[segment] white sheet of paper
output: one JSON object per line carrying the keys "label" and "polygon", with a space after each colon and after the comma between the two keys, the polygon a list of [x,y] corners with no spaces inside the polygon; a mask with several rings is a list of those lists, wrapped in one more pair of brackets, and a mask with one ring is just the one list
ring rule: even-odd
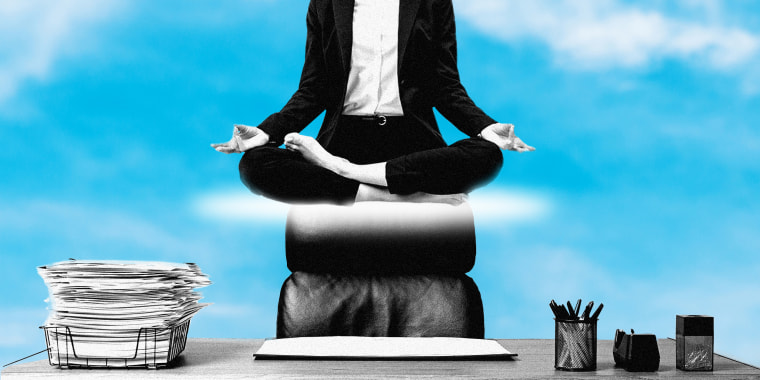
{"label": "white sheet of paper", "polygon": [[335,336],[333,337],[310,337],[267,340],[255,354],[256,358],[275,358],[298,357],[319,359],[338,358],[366,358],[370,359],[415,358],[452,358],[505,357],[517,356],[504,348],[497,342],[493,340],[458,338],[432,337],[428,338],[412,337],[369,337]]}

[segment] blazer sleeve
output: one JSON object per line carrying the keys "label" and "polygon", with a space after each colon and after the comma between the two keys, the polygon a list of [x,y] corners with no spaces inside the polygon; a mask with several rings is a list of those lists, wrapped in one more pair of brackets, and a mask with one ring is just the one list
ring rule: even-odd
{"label": "blazer sleeve", "polygon": [[440,113],[456,127],[469,136],[473,137],[479,134],[483,128],[496,122],[478,107],[474,104],[461,83],[457,65],[457,49],[455,23],[452,0],[442,0],[437,2],[435,11],[437,36],[437,61],[435,69],[438,84],[435,89],[434,106]]}
{"label": "blazer sleeve", "polygon": [[314,0],[309,3],[307,18],[307,34],[305,59],[298,89],[282,109],[266,118],[258,127],[270,136],[270,142],[274,142],[280,145],[283,141],[285,135],[292,132],[300,132],[321,113],[326,109],[325,98],[325,93],[326,72],[322,55],[322,38],[321,34],[322,30]]}

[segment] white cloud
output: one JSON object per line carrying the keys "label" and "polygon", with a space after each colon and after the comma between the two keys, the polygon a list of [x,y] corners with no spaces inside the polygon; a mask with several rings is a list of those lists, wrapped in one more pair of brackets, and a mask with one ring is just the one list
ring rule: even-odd
{"label": "white cloud", "polygon": [[[234,221],[282,222],[287,215],[290,205],[271,200],[242,191],[229,191],[206,194],[200,197],[194,202],[194,208],[199,215],[207,218]],[[509,221],[534,221],[543,218],[550,212],[551,206],[550,201],[544,196],[522,191],[500,190],[489,190],[470,194],[469,202],[478,222]],[[365,202],[357,206],[369,209],[374,207],[382,202]],[[413,210],[419,205],[409,204],[405,210]],[[380,208],[376,211],[383,212],[384,208]]]}
{"label": "white cloud", "polygon": [[216,219],[232,221],[254,221],[273,222],[284,221],[290,206],[287,204],[271,200],[243,191],[222,191],[203,195],[196,199],[193,206],[196,212],[201,216],[212,219]]}
{"label": "white cloud", "polygon": [[[565,67],[577,69],[586,69],[619,67],[630,68],[641,67],[661,59],[681,59],[700,66],[705,65],[714,69],[725,69],[748,63],[757,58],[760,47],[760,36],[743,29],[722,24],[718,19],[701,22],[671,17],[655,10],[645,10],[614,0],[581,1],[559,0],[538,0],[530,1],[508,0],[457,1],[457,14],[483,32],[496,38],[510,42],[526,39],[538,40],[547,45],[555,55],[556,62]],[[705,11],[715,12],[716,2],[702,2],[688,5]]]}
{"label": "white cloud", "polygon": [[115,13],[121,6],[121,1],[75,0],[0,0],[0,65],[0,104],[14,96],[22,83],[27,80],[44,81],[50,76],[57,59],[62,55],[82,48],[95,34],[91,28]]}
{"label": "white cloud", "polygon": [[550,214],[552,207],[550,199],[543,195],[531,192],[514,190],[497,189],[485,189],[487,190],[477,191],[470,195],[470,200],[476,220],[482,222],[539,221]]}

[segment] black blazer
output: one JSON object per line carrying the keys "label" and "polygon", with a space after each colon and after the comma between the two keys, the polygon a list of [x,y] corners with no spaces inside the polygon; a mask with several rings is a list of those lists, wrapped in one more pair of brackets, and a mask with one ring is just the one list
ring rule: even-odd
{"label": "black blazer", "polygon": [[[420,146],[429,147],[445,146],[432,111],[433,106],[455,126],[469,136],[475,136],[485,127],[495,122],[473,103],[460,82],[457,66],[457,53],[454,14],[451,0],[400,0],[398,56],[398,72],[400,96],[404,114],[413,121],[407,128],[417,129],[410,135],[427,141],[420,141]],[[304,65],[298,89],[281,111],[266,118],[258,127],[270,135],[271,140],[279,144],[288,133],[301,131],[320,114],[326,110],[326,115],[316,140],[328,148],[337,128],[346,93],[352,47],[352,23],[354,0],[311,0],[308,8],[306,52]]]}

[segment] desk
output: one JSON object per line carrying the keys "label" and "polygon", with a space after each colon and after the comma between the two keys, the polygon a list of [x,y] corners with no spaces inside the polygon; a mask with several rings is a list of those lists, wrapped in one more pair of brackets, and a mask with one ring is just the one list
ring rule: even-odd
{"label": "desk", "polygon": [[683,372],[675,369],[675,341],[668,339],[658,340],[661,358],[660,371],[653,373],[633,373],[613,367],[612,340],[598,340],[597,370],[590,372],[567,372],[554,370],[554,340],[498,340],[504,347],[520,355],[513,360],[503,361],[292,361],[254,360],[252,356],[262,343],[262,339],[249,340],[237,339],[189,339],[185,350],[172,367],[157,370],[135,369],[59,369],[49,365],[47,359],[8,367],[2,371],[2,380],[23,379],[83,378],[88,379],[136,379],[140,378],[163,379],[227,379],[260,377],[279,378],[332,378],[383,377],[412,378],[416,377],[437,378],[463,377],[468,378],[500,378],[515,379],[538,378],[591,378],[596,377],[653,379],[665,377],[697,378],[706,377],[721,379],[760,379],[760,369],[733,360],[719,355],[714,356],[714,372]]}

